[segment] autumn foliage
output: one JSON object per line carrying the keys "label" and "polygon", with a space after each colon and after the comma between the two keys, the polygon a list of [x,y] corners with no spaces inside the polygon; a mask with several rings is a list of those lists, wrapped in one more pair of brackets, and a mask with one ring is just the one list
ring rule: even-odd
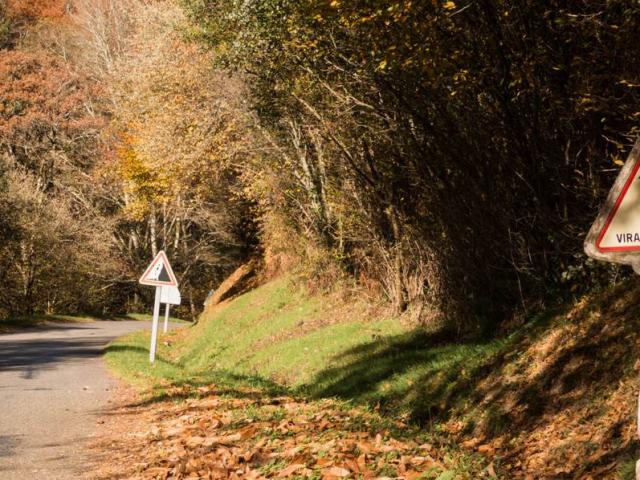
{"label": "autumn foliage", "polygon": [[70,4],[68,0],[6,0],[6,9],[9,17],[15,19],[26,19],[30,20],[47,19],[61,19],[68,10]]}
{"label": "autumn foliage", "polygon": [[389,300],[398,313],[408,309],[426,323],[448,324],[453,330],[497,331],[501,322],[527,314],[555,297],[569,295],[615,279],[615,270],[598,267],[582,255],[582,240],[612,179],[638,133],[638,64],[633,44],[638,42],[639,11],[632,2],[618,1],[559,3],[510,1],[500,2],[333,1],[329,2],[281,0],[239,3],[233,0],[188,1],[194,21],[202,27],[195,34],[216,52],[219,65],[243,75],[252,93],[251,104],[269,141],[260,159],[257,195],[265,205],[265,243],[280,245],[267,235],[283,224],[289,227],[292,250],[315,270],[326,270],[327,258]]}
{"label": "autumn foliage", "polygon": [[[24,47],[17,40],[0,52],[0,188],[4,210],[2,246],[2,277],[5,289],[0,298],[0,315],[42,312],[52,313],[61,309],[72,311],[104,308],[105,295],[100,294],[101,282],[117,268],[111,262],[109,243],[99,239],[98,225],[107,225],[100,213],[101,205],[95,200],[105,192],[94,185],[90,176],[96,157],[101,150],[99,134],[105,120],[97,111],[97,87],[63,58],[50,52]],[[14,2],[7,5],[12,21],[29,17],[34,23],[43,16],[51,15],[55,4]],[[11,27],[19,33],[15,38],[36,39],[37,31],[32,32],[30,24],[13,23]]]}
{"label": "autumn foliage", "polygon": [[15,51],[4,52],[0,59],[0,87],[3,93],[0,114],[0,132],[4,143],[13,138],[16,145],[33,146],[49,130],[63,133],[68,136],[80,136],[83,132],[99,127],[100,121],[90,112],[91,104],[91,90],[84,78],[71,72],[68,67],[55,58],[45,54]]}

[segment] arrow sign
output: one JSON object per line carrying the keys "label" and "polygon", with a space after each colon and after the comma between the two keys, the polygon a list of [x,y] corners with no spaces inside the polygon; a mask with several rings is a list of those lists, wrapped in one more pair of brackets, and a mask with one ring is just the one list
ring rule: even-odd
{"label": "arrow sign", "polygon": [[139,283],[144,285],[159,286],[168,286],[177,287],[178,283],[165,253],[164,251],[160,251],[156,256],[139,280]]}
{"label": "arrow sign", "polygon": [[638,140],[613,185],[603,206],[600,211],[587,236],[584,245],[585,253],[595,259],[605,261],[632,265],[636,271],[640,273],[640,140]]}

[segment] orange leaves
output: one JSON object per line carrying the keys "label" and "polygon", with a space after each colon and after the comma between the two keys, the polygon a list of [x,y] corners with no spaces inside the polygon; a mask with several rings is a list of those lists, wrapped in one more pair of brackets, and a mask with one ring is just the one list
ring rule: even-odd
{"label": "orange leaves", "polygon": [[91,87],[80,77],[69,72],[65,65],[48,55],[16,51],[3,51],[0,57],[0,89],[2,96],[0,103],[0,133],[6,138],[22,139],[31,134],[38,137],[34,130],[45,131],[73,132],[97,128],[101,125],[100,121],[87,113],[86,103],[91,95]]}
{"label": "orange leaves", "polygon": [[68,4],[67,0],[7,0],[7,8],[9,17],[14,18],[26,18],[34,20],[45,18],[60,18],[64,16]]}
{"label": "orange leaves", "polygon": [[134,422],[142,432],[116,436],[117,440],[108,441],[110,454],[128,460],[103,466],[97,478],[106,478],[120,475],[140,479],[173,478],[289,478],[314,477],[330,480],[353,478],[371,479],[392,476],[397,478],[416,479],[429,469],[441,470],[443,465],[429,454],[430,446],[398,441],[385,430],[350,430],[354,417],[366,423],[369,414],[353,410],[347,414],[332,402],[302,402],[290,398],[268,399],[248,391],[239,398],[210,396],[203,399],[192,399],[178,405],[167,402],[136,410],[122,417]]}
{"label": "orange leaves", "polygon": [[307,471],[306,465],[301,463],[295,463],[291,464],[279,472],[277,476],[279,478],[286,478],[298,473],[303,470]]}

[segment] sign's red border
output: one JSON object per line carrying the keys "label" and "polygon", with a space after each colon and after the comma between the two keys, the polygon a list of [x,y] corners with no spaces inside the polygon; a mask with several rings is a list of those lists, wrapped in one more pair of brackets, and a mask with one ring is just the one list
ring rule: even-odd
{"label": "sign's red border", "polygon": [[599,235],[596,242],[596,248],[602,252],[625,252],[640,251],[640,245],[630,246],[608,247],[601,247],[600,245],[622,202],[626,194],[640,169],[640,158],[634,166],[623,188],[607,218],[606,222]]}
{"label": "sign's red border", "polygon": [[[164,251],[160,251],[140,278],[139,283],[144,285],[161,286],[172,286],[177,287],[178,284],[167,257]],[[155,280],[146,280],[145,278],[158,261],[160,259],[162,259],[166,268],[168,273],[171,280],[170,282],[166,282]]]}

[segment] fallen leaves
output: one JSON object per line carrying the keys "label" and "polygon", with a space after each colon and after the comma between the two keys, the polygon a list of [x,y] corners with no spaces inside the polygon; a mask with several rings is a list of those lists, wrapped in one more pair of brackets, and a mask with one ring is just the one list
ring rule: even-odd
{"label": "fallen leaves", "polygon": [[[434,458],[431,445],[397,438],[367,412],[355,410],[346,411],[333,401],[302,401],[286,397],[274,399],[250,390],[236,392],[237,397],[219,395],[213,387],[197,391],[204,398],[187,400],[178,404],[167,401],[140,406],[133,405],[121,408],[114,418],[129,419],[126,436],[117,431],[101,440],[97,447],[103,451],[108,448],[110,457],[118,460],[100,465],[92,478],[169,479],[186,479],[197,478],[212,479],[305,478],[312,477],[325,480],[389,478],[418,479],[426,472],[442,472],[445,468],[442,459]],[[131,426],[140,431],[131,431]]]}

